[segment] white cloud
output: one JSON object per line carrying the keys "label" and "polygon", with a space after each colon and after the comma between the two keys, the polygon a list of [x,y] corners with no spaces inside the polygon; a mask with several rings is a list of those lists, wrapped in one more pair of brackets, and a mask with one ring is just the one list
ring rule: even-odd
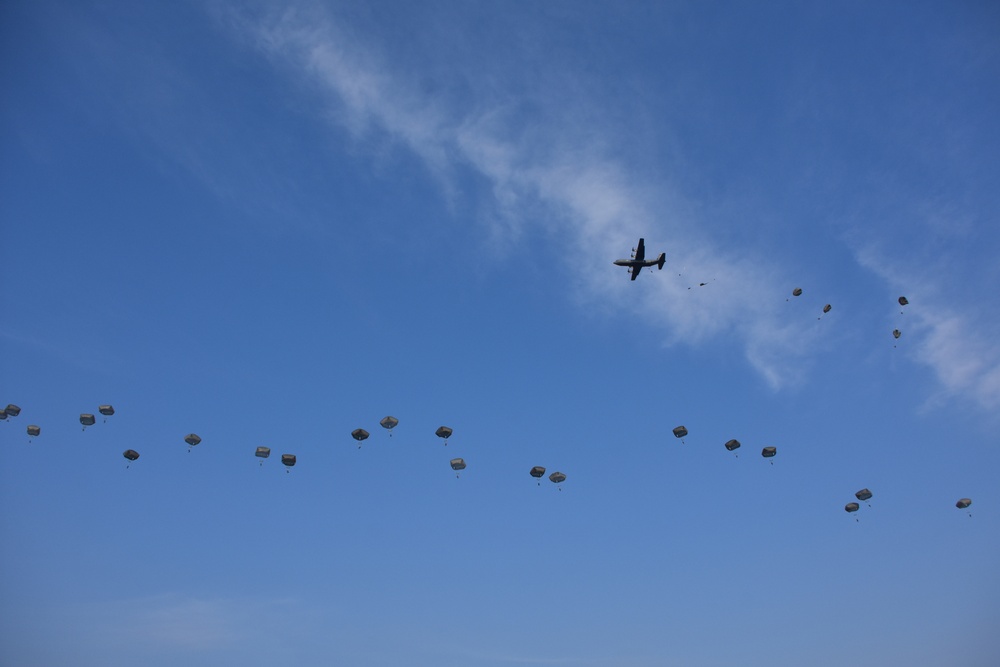
{"label": "white cloud", "polygon": [[866,245],[856,252],[857,261],[884,280],[889,288],[907,297],[910,303],[906,308],[906,322],[903,333],[904,343],[913,339],[915,358],[930,368],[950,395],[973,398],[983,409],[992,410],[1000,409],[1000,350],[992,333],[996,330],[997,316],[987,309],[962,308],[961,313],[957,310],[960,306],[939,291],[935,283],[924,277],[908,263],[893,260],[874,245]]}
{"label": "white cloud", "polygon": [[[784,321],[779,309],[787,284],[781,276],[746,251],[724,252],[700,232],[693,206],[616,153],[608,128],[595,125],[594,99],[580,99],[578,85],[567,83],[564,90],[549,76],[520,72],[519,88],[539,87],[531,93],[532,105],[544,107],[540,113],[527,116],[513,103],[490,104],[488,100],[505,99],[491,90],[505,77],[469,71],[468,79],[488,78],[491,92],[459,106],[425,91],[314,5],[297,5],[294,9],[251,19],[239,14],[228,15],[241,34],[277,62],[323,92],[330,106],[329,117],[362,142],[389,136],[418,156],[441,184],[446,197],[455,197],[454,174],[468,168],[489,184],[494,198],[488,220],[499,245],[515,243],[527,226],[540,225],[564,238],[575,280],[586,303],[610,310],[621,308],[623,290],[631,288],[623,270],[610,267],[611,260],[624,255],[640,235],[646,236],[648,252],[668,251],[668,266],[644,292],[647,298],[631,312],[660,327],[668,344],[697,344],[723,333],[741,342],[749,362],[774,389],[801,381],[806,367],[806,344]],[[710,284],[694,296],[688,287],[704,281]]]}

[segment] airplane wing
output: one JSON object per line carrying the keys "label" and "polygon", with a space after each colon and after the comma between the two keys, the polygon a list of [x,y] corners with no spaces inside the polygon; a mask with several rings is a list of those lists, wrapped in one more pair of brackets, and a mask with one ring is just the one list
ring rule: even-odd
{"label": "airplane wing", "polygon": [[643,261],[645,256],[644,238],[640,238],[637,247],[636,247],[634,259],[638,261]]}
{"label": "airplane wing", "polygon": [[642,268],[642,264],[636,264],[631,267],[631,280],[634,281]]}

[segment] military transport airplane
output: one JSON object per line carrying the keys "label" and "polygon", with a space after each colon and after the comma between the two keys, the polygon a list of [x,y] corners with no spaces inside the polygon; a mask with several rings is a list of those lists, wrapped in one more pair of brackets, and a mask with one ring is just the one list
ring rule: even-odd
{"label": "military transport airplane", "polygon": [[642,267],[649,267],[656,265],[658,270],[662,270],[665,260],[665,253],[661,253],[656,260],[645,260],[645,255],[644,238],[640,238],[637,247],[633,249],[632,259],[619,259],[614,261],[614,265],[629,267],[631,275],[631,280],[635,280]]}

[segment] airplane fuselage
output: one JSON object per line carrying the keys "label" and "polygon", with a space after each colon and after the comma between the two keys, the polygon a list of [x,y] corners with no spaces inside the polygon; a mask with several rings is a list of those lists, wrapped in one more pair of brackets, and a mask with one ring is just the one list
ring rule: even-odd
{"label": "airplane fuselage", "polygon": [[651,267],[658,264],[658,260],[643,260],[619,259],[614,261],[615,265],[633,268]]}

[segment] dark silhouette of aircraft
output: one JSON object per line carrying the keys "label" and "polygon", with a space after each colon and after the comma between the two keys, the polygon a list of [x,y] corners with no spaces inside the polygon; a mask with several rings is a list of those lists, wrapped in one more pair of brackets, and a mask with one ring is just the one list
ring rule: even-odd
{"label": "dark silhouette of aircraft", "polygon": [[633,249],[632,258],[627,260],[625,259],[619,259],[614,261],[614,265],[629,267],[631,275],[631,280],[635,280],[642,267],[650,267],[656,265],[658,270],[662,270],[665,260],[665,253],[661,253],[656,260],[646,260],[645,255],[644,238],[640,238],[637,247]]}

